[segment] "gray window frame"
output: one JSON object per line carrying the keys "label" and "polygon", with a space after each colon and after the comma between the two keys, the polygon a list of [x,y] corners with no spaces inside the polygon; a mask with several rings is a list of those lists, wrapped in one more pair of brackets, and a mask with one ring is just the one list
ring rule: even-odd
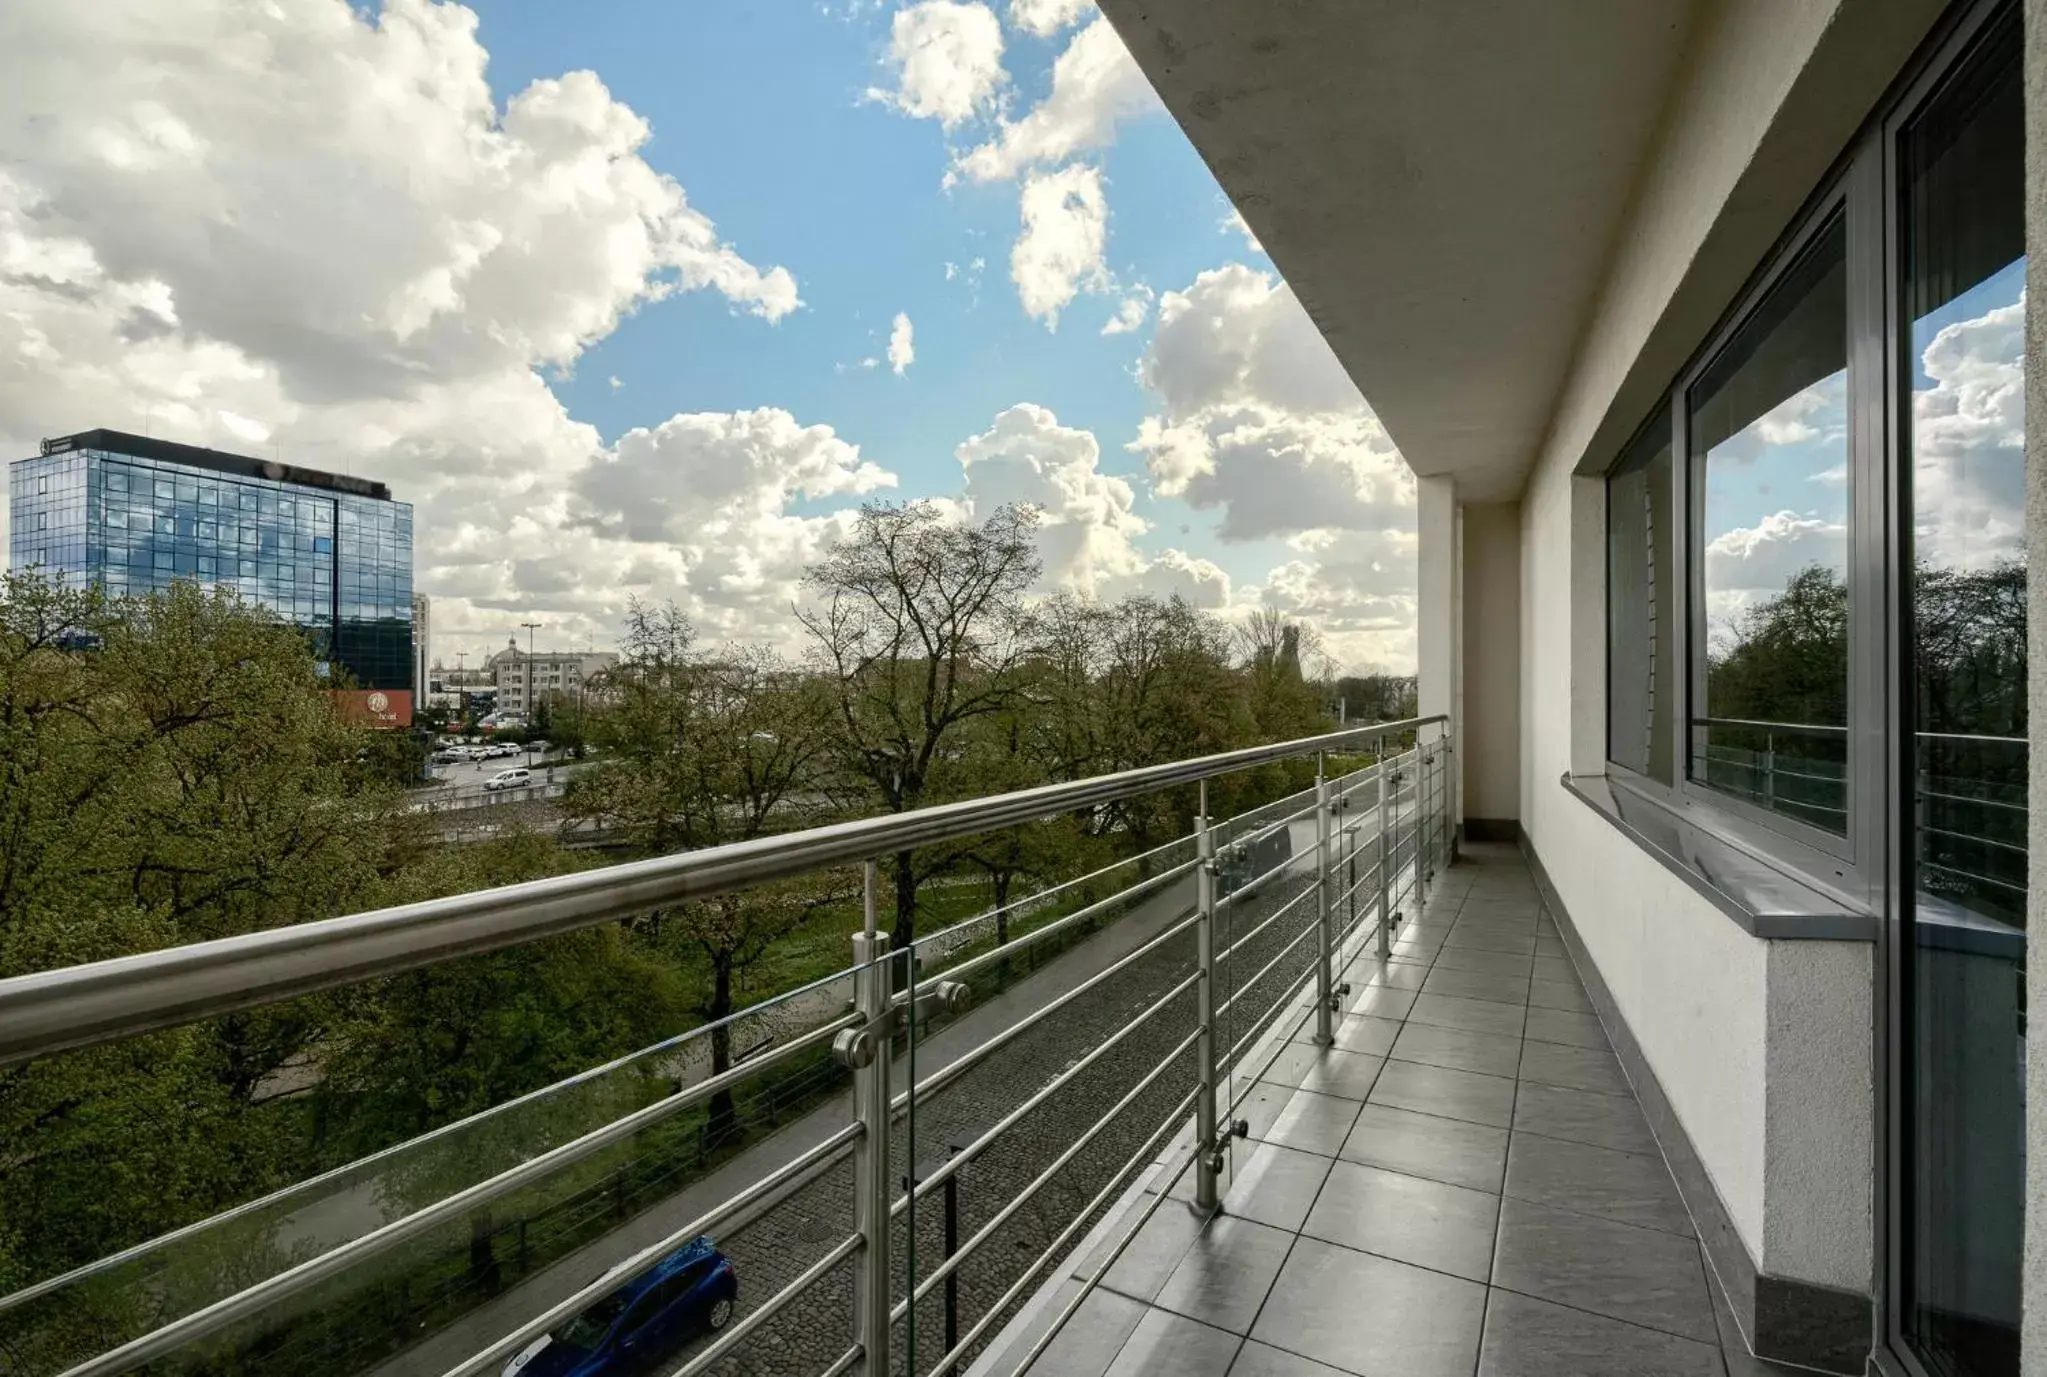
{"label": "gray window frame", "polygon": [[[1704,342],[1663,392],[1657,409],[1617,452],[1607,478],[1653,427],[1668,426],[1672,451],[1669,537],[1673,625],[1682,639],[1670,725],[1674,781],[1668,785],[1606,758],[1609,780],[1675,812],[1691,825],[1789,873],[1861,914],[1880,912],[1883,894],[1885,739],[1881,719],[1887,644],[1881,623],[1885,570],[1883,415],[1885,353],[1883,260],[1888,232],[1883,220],[1881,148],[1874,127],[1859,135],[1804,206]],[[1848,455],[1850,491],[1847,774],[1848,828],[1841,836],[1702,784],[1691,777],[1693,723],[1703,716],[1703,560],[1695,557],[1703,472],[1690,447],[1689,400],[1692,390],[1794,266],[1839,217],[1845,232]]]}

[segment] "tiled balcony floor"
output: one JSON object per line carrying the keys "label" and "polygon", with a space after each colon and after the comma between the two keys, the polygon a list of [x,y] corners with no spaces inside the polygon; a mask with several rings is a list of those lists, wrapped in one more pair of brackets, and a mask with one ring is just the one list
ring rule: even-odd
{"label": "tiled balcony floor", "polygon": [[1342,1377],[1742,1377],[1784,1370],[1749,1356],[1709,1277],[1685,1207],[1521,858],[1511,847],[1476,845],[1442,880],[1424,913],[1403,926],[1387,963],[1369,955],[1353,963],[1335,1050],[1314,1047],[1308,1018],[1239,1110],[1250,1134],[1234,1146],[1221,1214],[1204,1226],[1192,1209],[1190,1172],[1032,1370],[1061,1377]]}

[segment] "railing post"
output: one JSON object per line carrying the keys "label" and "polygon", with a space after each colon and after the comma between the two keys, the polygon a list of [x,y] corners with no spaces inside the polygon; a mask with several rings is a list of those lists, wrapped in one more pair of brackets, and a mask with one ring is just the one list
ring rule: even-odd
{"label": "railing post", "polygon": [[854,1146],[855,1229],[863,1241],[863,1249],[854,1259],[854,1299],[855,1339],[863,1348],[865,1377],[886,1377],[890,1370],[891,1257],[890,1084],[892,1002],[889,986],[889,934],[876,929],[877,866],[870,860],[863,871],[867,931],[854,936],[855,1004],[862,1025],[848,1032],[865,1032],[869,1038],[864,1057],[854,1057],[854,1109],[864,1131]]}
{"label": "railing post", "polygon": [[1316,972],[1317,1001],[1315,1043],[1326,1047],[1334,1044],[1332,1012],[1334,979],[1332,942],[1331,885],[1331,816],[1329,786],[1323,759],[1318,755],[1316,786],[1316,811],[1317,843],[1316,881],[1318,892],[1318,958]]}
{"label": "railing post", "polygon": [[1377,762],[1378,877],[1377,953],[1383,962],[1390,954],[1390,938],[1389,877],[1390,857],[1389,838],[1392,826],[1389,808],[1388,779],[1390,768],[1382,740],[1380,754]]}
{"label": "railing post", "polygon": [[1213,840],[1206,816],[1195,817],[1197,852],[1197,909],[1196,936],[1198,975],[1195,987],[1198,1037],[1195,1050],[1197,1059],[1195,1200],[1198,1210],[1213,1211],[1218,1204],[1217,1067],[1215,1029],[1215,925],[1216,891]]}
{"label": "railing post", "polygon": [[1418,913],[1426,911],[1428,882],[1431,876],[1427,830],[1430,816],[1429,805],[1433,760],[1417,731],[1416,736],[1417,767],[1415,825],[1416,906]]}

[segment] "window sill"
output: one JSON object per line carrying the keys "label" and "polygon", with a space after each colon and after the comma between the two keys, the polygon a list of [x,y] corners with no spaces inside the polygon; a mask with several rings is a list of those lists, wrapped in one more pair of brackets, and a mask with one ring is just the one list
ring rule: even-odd
{"label": "window sill", "polygon": [[1880,927],[1879,916],[1856,908],[1770,863],[1750,850],[1699,825],[1697,819],[1680,816],[1652,798],[1611,784],[1605,776],[1575,776],[1565,773],[1560,784],[1754,937],[1780,940],[1876,941]]}

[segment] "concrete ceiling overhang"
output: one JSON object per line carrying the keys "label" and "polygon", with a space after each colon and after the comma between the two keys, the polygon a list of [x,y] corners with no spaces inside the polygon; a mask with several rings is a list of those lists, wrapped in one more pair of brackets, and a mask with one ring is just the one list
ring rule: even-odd
{"label": "concrete ceiling overhang", "polygon": [[1453,474],[1465,500],[1509,499],[1519,492],[1594,304],[1645,159],[1655,145],[1671,73],[1694,21],[1694,0],[1100,0],[1134,57],[1278,266],[1417,474]]}

